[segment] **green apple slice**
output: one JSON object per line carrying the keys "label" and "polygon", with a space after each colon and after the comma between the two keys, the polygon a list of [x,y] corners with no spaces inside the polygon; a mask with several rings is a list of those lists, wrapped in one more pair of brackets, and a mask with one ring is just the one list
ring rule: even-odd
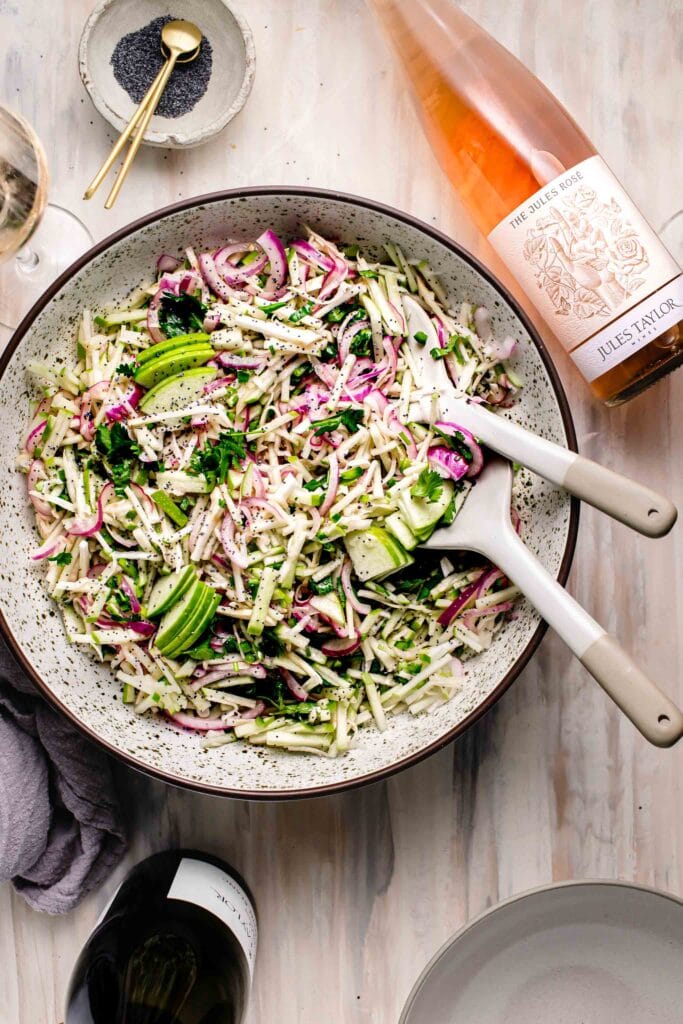
{"label": "green apple slice", "polygon": [[148,415],[157,415],[181,409],[194,404],[203,397],[204,387],[216,377],[218,371],[214,368],[198,367],[168,378],[162,381],[145,394],[140,403],[140,410]]}
{"label": "green apple slice", "polygon": [[380,527],[372,527],[365,531],[355,531],[347,535],[344,540],[347,551],[352,561],[355,574],[361,582],[378,579],[405,567],[413,562],[413,558],[405,549],[399,541],[386,530]]}
{"label": "green apple slice", "polygon": [[197,603],[180,623],[170,639],[165,642],[162,653],[169,657],[175,657],[184,650],[191,646],[204,630],[212,618],[220,598],[212,588],[201,582],[200,587],[200,597]]}
{"label": "green apple slice", "polygon": [[203,332],[188,333],[190,334],[178,335],[151,346],[140,353],[137,357],[137,362],[139,366],[170,351],[185,347],[200,342],[205,343],[210,340],[209,335]]}
{"label": "green apple slice", "polygon": [[146,607],[146,615],[150,618],[154,618],[168,611],[190,588],[196,577],[195,565],[188,565],[179,571],[160,578],[153,586]]}
{"label": "green apple slice", "polygon": [[176,657],[193,646],[202,635],[213,619],[217,609],[221,601],[221,595],[216,592],[211,588],[207,588],[211,592],[207,603],[202,610],[193,621],[191,627],[171,650],[170,656]]}
{"label": "green apple slice", "polygon": [[417,546],[418,540],[410,528],[409,528],[400,512],[396,512],[386,518],[384,522],[386,528],[402,545],[407,550],[412,550]]}
{"label": "green apple slice", "polygon": [[412,497],[408,491],[403,491],[399,498],[399,505],[403,518],[410,529],[420,541],[426,540],[430,535],[446,511],[453,497],[454,487],[452,481],[443,479],[441,494],[437,500],[429,502],[424,499]]}
{"label": "green apple slice", "polygon": [[205,598],[205,592],[210,589],[196,578],[191,586],[174,606],[165,614],[160,623],[156,638],[156,645],[162,653],[166,653],[167,648],[173,646],[188,624],[193,618]]}
{"label": "green apple slice", "polygon": [[152,387],[167,378],[204,364],[213,357],[214,351],[209,344],[198,343],[178,348],[145,363],[137,368],[134,374],[135,382],[145,387]]}

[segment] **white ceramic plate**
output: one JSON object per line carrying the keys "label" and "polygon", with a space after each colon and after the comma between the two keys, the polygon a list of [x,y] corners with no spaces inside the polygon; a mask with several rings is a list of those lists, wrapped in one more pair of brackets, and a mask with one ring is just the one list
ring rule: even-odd
{"label": "white ceramic plate", "polygon": [[[538,616],[524,602],[487,652],[468,663],[464,690],[451,702],[427,716],[395,715],[385,733],[364,729],[350,754],[333,760],[281,753],[238,743],[205,752],[194,735],[174,729],[161,720],[135,716],[120,700],[119,687],[106,668],[66,641],[59,616],[41,584],[43,570],[27,558],[36,543],[32,512],[26,498],[25,478],[14,470],[17,448],[27,422],[30,393],[24,368],[32,360],[74,359],[76,327],[84,306],[94,311],[121,301],[144,280],[152,282],[156,258],[162,252],[177,254],[189,243],[199,250],[223,244],[227,238],[254,239],[269,225],[285,238],[297,237],[305,223],[335,238],[359,243],[379,256],[383,241],[396,240],[410,256],[428,259],[456,305],[464,299],[489,306],[499,335],[511,333],[521,340],[515,366],[526,382],[522,399],[510,413],[514,419],[557,442],[576,446],[565,395],[538,338],[511,298],[475,260],[440,233],[406,215],[363,199],[309,189],[246,189],[192,200],[145,217],[99,244],[62,276],[25,319],[0,361],[0,400],[5,426],[0,439],[0,467],[5,485],[0,495],[0,620],[5,635],[47,697],[93,738],[132,765],[174,783],[217,793],[267,798],[311,795],[369,781],[416,761],[459,734],[493,704],[526,663],[543,635]],[[519,502],[526,540],[547,568],[564,583],[569,569],[576,532],[576,513],[567,495],[528,473],[521,476]]]}
{"label": "white ceramic plate", "polygon": [[498,905],[464,928],[437,953],[414,987],[399,1024],[661,1024],[679,1024],[683,1017],[683,904],[675,896],[618,882],[577,882],[537,890]]}

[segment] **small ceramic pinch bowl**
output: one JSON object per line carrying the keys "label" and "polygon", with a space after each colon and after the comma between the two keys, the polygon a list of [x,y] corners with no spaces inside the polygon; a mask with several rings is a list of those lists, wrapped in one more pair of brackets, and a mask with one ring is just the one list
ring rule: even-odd
{"label": "small ceramic pinch bowl", "polygon": [[[205,751],[195,734],[174,727],[158,716],[136,716],[121,700],[120,687],[107,664],[99,664],[79,646],[67,643],[61,617],[43,586],[44,568],[29,558],[36,545],[35,516],[27,498],[25,476],[16,471],[16,458],[29,416],[29,401],[35,395],[25,369],[30,362],[74,361],[76,329],[84,307],[96,311],[120,304],[144,281],[152,281],[159,253],[179,254],[190,243],[199,251],[215,249],[229,239],[254,239],[269,227],[284,239],[296,238],[306,224],[330,237],[359,245],[376,259],[391,240],[412,257],[429,261],[456,309],[463,299],[489,307],[495,332],[520,339],[513,366],[525,382],[519,401],[504,415],[554,441],[575,448],[576,442],[570,412],[558,377],[537,334],[511,296],[471,255],[433,228],[404,213],[365,199],[308,188],[267,187],[235,190],[192,199],[148,215],[97,244],[57,280],[20,325],[0,359],[0,402],[7,426],[0,436],[0,473],[4,482],[0,497],[0,632],[47,699],[92,739],[130,765],[174,784],[216,794],[266,799],[300,797],[332,792],[378,779],[415,762],[458,736],[491,707],[517,676],[537,648],[545,627],[525,600],[485,652],[467,662],[463,691],[429,715],[394,715],[385,732],[363,728],[349,754],[333,759],[291,754],[239,742]],[[566,581],[576,538],[576,505],[565,492],[524,471],[520,473],[516,505],[523,520],[525,542],[562,584]]]}
{"label": "small ceramic pinch bowl", "polygon": [[115,48],[122,37],[144,27],[158,17],[185,19],[196,24],[212,47],[213,60],[210,78],[205,93],[188,112],[178,117],[153,116],[144,138],[144,144],[168,148],[186,148],[200,145],[219,133],[242,109],[250,93],[255,73],[255,52],[252,32],[243,17],[223,0],[101,0],[92,12],[85,25],[79,45],[79,72],[84,85],[98,112],[120,133],[138,106],[117,81],[111,61]]}

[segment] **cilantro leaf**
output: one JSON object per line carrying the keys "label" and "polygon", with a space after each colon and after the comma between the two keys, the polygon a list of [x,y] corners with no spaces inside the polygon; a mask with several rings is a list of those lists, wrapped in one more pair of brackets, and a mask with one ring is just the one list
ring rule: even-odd
{"label": "cilantro leaf", "polygon": [[161,330],[167,338],[173,337],[203,330],[203,324],[207,307],[196,297],[186,292],[176,295],[166,291],[160,300],[159,313],[159,323]]}
{"label": "cilantro leaf", "polygon": [[361,357],[368,357],[371,353],[370,347],[372,340],[372,334],[371,329],[366,328],[357,332],[350,344],[350,352]]}
{"label": "cilantro leaf", "polygon": [[417,481],[412,487],[410,491],[411,496],[418,499],[424,499],[429,503],[437,501],[441,495],[443,488],[443,479],[437,471],[430,469],[423,469],[420,474]]}
{"label": "cilantro leaf", "polygon": [[329,362],[335,360],[338,355],[338,347],[336,341],[330,341],[324,346],[319,355],[319,359],[324,362]]}
{"label": "cilantro leaf", "polygon": [[125,363],[119,364],[116,369],[116,373],[120,375],[132,378],[135,372],[136,368],[136,364],[132,362],[130,363]]}
{"label": "cilantro leaf", "polygon": [[95,439],[96,448],[106,463],[114,484],[114,489],[117,496],[124,496],[126,488],[129,484],[134,461],[140,453],[140,446],[131,439],[125,427],[118,421],[109,426],[103,422],[96,428]]}
{"label": "cilantro leaf", "polygon": [[190,464],[190,468],[199,475],[204,475],[209,483],[214,487],[225,482],[230,469],[237,469],[246,456],[246,448],[245,433],[236,431],[227,431],[220,434],[217,441],[193,453]]}
{"label": "cilantro leaf", "polygon": [[63,550],[62,552],[48,558],[48,561],[53,562],[61,566],[69,565],[72,560],[72,554]]}
{"label": "cilantro leaf", "polygon": [[319,581],[310,580],[309,585],[314,594],[319,595],[324,595],[330,593],[336,589],[336,583],[333,575],[332,574]]}
{"label": "cilantro leaf", "polygon": [[315,436],[321,436],[326,433],[336,429],[341,426],[345,426],[349,433],[355,433],[361,424],[364,416],[364,410],[360,409],[344,409],[324,419],[313,421],[311,426],[315,427]]}

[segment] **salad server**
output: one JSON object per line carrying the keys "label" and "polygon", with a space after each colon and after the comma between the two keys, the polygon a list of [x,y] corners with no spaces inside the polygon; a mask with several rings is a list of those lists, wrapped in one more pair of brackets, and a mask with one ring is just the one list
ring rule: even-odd
{"label": "salad server", "polygon": [[683,735],[683,713],[632,660],[615,639],[600,626],[541,564],[519,537],[512,524],[510,512],[513,473],[510,462],[493,455],[487,462],[452,524],[436,530],[421,547],[434,550],[465,550],[477,552],[491,560],[521,591],[605,691],[651,744],[662,747],[673,746]]}
{"label": "salad server", "polygon": [[[474,434],[488,447],[509,459],[515,461],[615,519],[648,537],[662,537],[671,530],[677,518],[677,510],[671,501],[651,489],[559,445],[537,435],[491,411],[484,406],[456,393],[443,361],[430,356],[431,349],[439,347],[439,341],[431,319],[421,305],[410,296],[402,296],[407,323],[409,352],[418,376],[417,385],[438,398],[438,418],[455,421]],[[433,398],[426,396],[413,412],[416,420],[432,419],[434,410]],[[425,342],[417,341],[416,337],[427,337]]]}

